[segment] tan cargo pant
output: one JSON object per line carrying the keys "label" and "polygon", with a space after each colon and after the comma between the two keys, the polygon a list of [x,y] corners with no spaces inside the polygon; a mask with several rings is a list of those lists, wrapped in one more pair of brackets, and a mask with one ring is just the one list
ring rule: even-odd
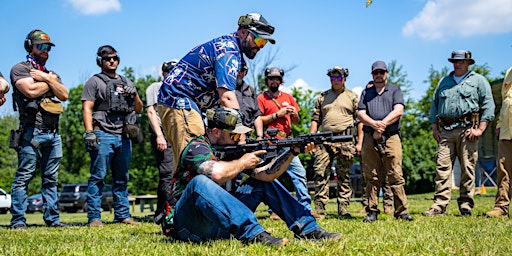
{"label": "tan cargo pant", "polygon": [[457,200],[459,209],[471,210],[474,205],[475,173],[475,167],[478,157],[478,141],[469,141],[466,136],[469,128],[457,128],[451,131],[445,130],[440,131],[442,138],[438,146],[436,157],[436,169],[435,186],[434,203],[431,207],[444,213],[451,198],[453,164],[457,156],[461,167],[460,192],[460,196]]}
{"label": "tan cargo pant", "polygon": [[498,145],[498,176],[497,181],[498,189],[497,193],[495,197],[495,204],[494,208],[503,210],[507,215],[509,212],[510,199],[512,196],[512,157],[512,140],[499,140]]}
{"label": "tan cargo pant", "polygon": [[385,177],[383,171],[387,177],[389,185],[393,193],[394,212],[394,216],[397,217],[402,214],[407,214],[408,210],[407,199],[404,188],[405,184],[402,171],[402,147],[400,137],[396,134],[388,138],[386,142],[385,151],[383,157],[374,149],[374,140],[372,134],[365,133],[363,143],[362,154],[363,164],[362,162],[363,175],[367,182],[366,191],[368,198],[368,203],[367,212],[378,212],[378,195],[380,187],[382,183],[382,177]]}
{"label": "tan cargo pant", "polygon": [[333,161],[336,160],[337,190],[337,199],[338,205],[349,205],[352,192],[350,185],[350,169],[353,163],[353,157],[355,150],[354,144],[351,142],[346,142],[342,143],[326,143],[318,147],[314,152],[315,156],[314,166],[315,174],[314,183],[315,181],[315,195],[314,197],[315,211],[320,214],[325,214],[325,206],[328,202],[329,198],[329,182]]}
{"label": "tan cargo pant", "polygon": [[[381,184],[381,186],[383,194],[383,207],[386,208],[392,208],[393,206],[393,193],[387,181],[387,176],[382,178],[384,184]],[[365,210],[368,205],[368,197],[366,194],[366,188],[367,182],[363,175],[362,174],[361,185],[362,183],[363,193],[361,199],[361,203],[363,207],[364,209],[365,207]],[[385,172],[383,172],[383,175],[385,175]]]}
{"label": "tan cargo pant", "polygon": [[191,140],[195,137],[205,134],[205,126],[200,114],[196,110],[177,109],[164,106],[159,104],[158,107],[158,113],[161,119],[163,131],[172,147],[174,160],[174,169],[176,169],[180,161],[180,156],[182,151]]}

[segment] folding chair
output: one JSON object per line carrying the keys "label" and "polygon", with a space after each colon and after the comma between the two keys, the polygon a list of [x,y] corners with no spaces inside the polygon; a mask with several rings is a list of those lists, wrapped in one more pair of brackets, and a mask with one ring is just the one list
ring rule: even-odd
{"label": "folding chair", "polygon": [[496,175],[495,174],[497,170],[497,160],[496,156],[482,156],[484,157],[479,157],[478,161],[480,182],[480,186],[485,185],[488,180],[493,186],[497,187],[497,185],[494,180],[493,175]]}

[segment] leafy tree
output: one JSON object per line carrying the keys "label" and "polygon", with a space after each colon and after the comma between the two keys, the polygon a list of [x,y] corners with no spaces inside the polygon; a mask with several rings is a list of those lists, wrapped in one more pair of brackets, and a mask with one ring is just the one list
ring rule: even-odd
{"label": "leafy tree", "polygon": [[[18,118],[14,116],[5,116],[0,118],[0,188],[4,189],[8,193],[10,193],[11,187],[18,164],[16,151],[8,147],[9,144],[10,132],[13,128],[14,130],[18,128]],[[41,184],[39,181],[39,185]]]}

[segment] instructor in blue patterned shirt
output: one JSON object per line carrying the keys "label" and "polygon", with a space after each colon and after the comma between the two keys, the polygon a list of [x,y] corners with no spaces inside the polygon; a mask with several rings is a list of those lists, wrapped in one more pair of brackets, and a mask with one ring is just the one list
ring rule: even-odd
{"label": "instructor in blue patterned shirt", "polygon": [[[237,76],[245,60],[242,53],[249,59],[253,59],[259,50],[265,46],[268,41],[274,45],[275,41],[272,37],[274,29],[262,15],[251,13],[240,17],[238,21],[238,30],[234,33],[219,37],[196,47],[183,57],[164,79],[158,98],[158,112],[161,118],[164,132],[173,149],[174,159],[180,159],[181,152],[191,139],[205,133],[204,123],[201,116],[201,112],[213,106],[220,100],[220,105],[239,110],[239,105],[235,93]],[[178,166],[178,160],[173,165]]]}

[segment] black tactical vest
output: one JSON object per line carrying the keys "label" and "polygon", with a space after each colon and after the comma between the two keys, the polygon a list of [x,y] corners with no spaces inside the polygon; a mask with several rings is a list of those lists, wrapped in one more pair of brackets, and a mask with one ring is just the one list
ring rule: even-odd
{"label": "black tactical vest", "polygon": [[134,109],[134,100],[133,96],[125,96],[123,92],[123,88],[128,85],[126,78],[120,75],[121,81],[120,85],[117,79],[113,79],[102,73],[98,74],[95,74],[95,76],[101,79],[106,85],[106,96],[105,100],[99,100],[94,104],[93,111],[104,111],[109,114],[120,115],[125,115],[131,113]]}

